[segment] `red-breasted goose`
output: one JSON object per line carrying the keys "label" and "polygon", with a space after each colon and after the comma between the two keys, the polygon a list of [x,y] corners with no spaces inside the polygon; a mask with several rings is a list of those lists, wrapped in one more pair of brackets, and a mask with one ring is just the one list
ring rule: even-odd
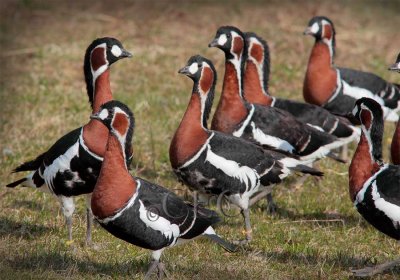
{"label": "red-breasted goose", "polygon": [[319,106],[312,104],[271,96],[268,88],[270,72],[270,53],[268,45],[266,41],[256,34],[248,31],[245,35],[247,50],[247,58],[244,75],[244,98],[250,103],[258,104],[266,106],[272,106],[286,111],[290,113],[302,122],[335,136],[339,138],[344,145],[358,138],[360,133],[359,128],[352,125],[347,119],[336,116]]}
{"label": "red-breasted goose", "polygon": [[395,84],[390,83],[373,74],[346,68],[338,68],[334,65],[335,47],[335,29],[331,20],[326,17],[318,16],[310,20],[304,34],[313,36],[316,40],[309,59],[308,65],[303,88],[303,96],[306,102],[320,106],[335,114],[343,116],[349,116],[354,106],[356,100],[362,97],[368,97],[377,101],[382,106],[385,120],[390,121],[396,121],[400,118],[396,112],[400,110],[400,86]]}
{"label": "red-breasted goose", "polygon": [[165,272],[164,266],[160,260],[161,254],[164,249],[201,236],[206,236],[219,244],[229,251],[235,251],[235,246],[225,241],[216,234],[212,226],[220,220],[215,212],[196,205],[189,204],[167,189],[143,179],[130,175],[127,166],[127,148],[132,140],[135,120],[133,114],[127,106],[117,101],[110,101],[101,106],[100,111],[90,117],[101,122],[109,129],[106,150],[98,179],[92,194],[91,205],[94,216],[103,228],[118,238],[140,247],[152,250],[152,262],[145,277],[149,278],[153,271],[158,270],[158,276],[162,277]]}
{"label": "red-breasted goose", "polygon": [[[91,236],[92,214],[90,208],[90,194],[93,190],[99,173],[106,146],[108,131],[98,120],[91,120],[86,124],[68,133],[55,142],[50,148],[35,159],[24,163],[14,169],[14,172],[33,171],[25,177],[7,185],[7,187],[15,187],[19,185],[38,188],[46,184],[52,193],[56,195],[61,204],[68,231],[68,239],[72,241],[72,216],[75,209],[74,196],[87,194],[87,233],[86,240],[87,244],[91,244]],[[110,66],[118,60],[133,56],[124,49],[120,41],[113,38],[105,37],[94,40],[87,48],[84,59],[84,73],[89,100],[93,112],[97,112],[102,104],[112,99],[112,94],[110,86]],[[128,155],[132,154],[130,143],[126,148]],[[127,160],[129,166],[130,156]]]}
{"label": "red-breasted goose", "polygon": [[250,222],[249,209],[252,203],[251,198],[258,193],[266,190],[270,193],[270,188],[267,187],[280,182],[293,171],[297,171],[321,176],[322,173],[304,165],[298,160],[290,156],[274,151],[263,149],[259,146],[240,138],[231,135],[208,129],[207,120],[212,106],[216,81],[216,72],[212,62],[201,56],[193,56],[188,61],[186,66],[178,72],[191,78],[194,83],[192,92],[187,109],[179,126],[172,140],[169,151],[171,164],[176,176],[192,190],[215,195],[225,195],[230,202],[241,208],[245,223],[246,239],[239,243],[248,243],[252,238]]}
{"label": "red-breasted goose", "polygon": [[[368,98],[358,99],[352,112],[356,120],[361,122],[362,132],[358,146],[356,150],[349,168],[349,185],[350,197],[358,211],[370,224],[383,233],[397,240],[400,240],[400,166],[385,164],[382,160],[382,141],[384,124],[383,119],[383,113],[380,104],[373,100]],[[384,270],[396,264],[400,263],[400,259],[388,263],[374,267],[369,267],[362,269],[352,271],[357,276],[371,276]]]}

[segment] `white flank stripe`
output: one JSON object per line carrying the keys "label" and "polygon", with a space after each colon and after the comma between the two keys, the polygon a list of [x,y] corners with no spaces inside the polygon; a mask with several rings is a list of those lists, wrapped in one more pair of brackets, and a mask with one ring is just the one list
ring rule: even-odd
{"label": "white flank stripe", "polygon": [[233,136],[237,137],[241,137],[245,129],[248,125],[254,113],[255,109],[254,105],[252,104],[251,103],[251,108],[249,113],[247,117],[240,128],[237,130],[233,132]]}
{"label": "white flank stripe", "polygon": [[379,103],[380,105],[384,105],[384,100],[380,97],[376,95],[375,95],[370,91],[366,89],[353,86],[351,86],[346,82],[343,80],[342,79],[343,87],[343,93],[356,99],[359,99],[363,97],[367,97],[373,99]]}
{"label": "white flank stripe", "polygon": [[327,132],[331,134],[337,127],[339,122],[339,121],[340,120],[336,119],[334,124],[332,128]]}
{"label": "white flank stripe", "polygon": [[57,172],[62,172],[70,169],[70,163],[72,158],[79,155],[79,141],[76,142],[76,143],[69,148],[66,152],[55,159],[50,165],[45,168],[43,173],[43,177],[47,185],[52,189],[54,188],[52,182]]}
{"label": "white flank stripe", "polygon": [[95,216],[96,220],[98,220],[100,223],[105,224],[109,223],[109,222],[114,220],[121,216],[124,211],[131,207],[134,203],[137,197],[139,190],[141,186],[140,181],[136,180],[137,185],[135,194],[131,197],[126,205],[119,211],[115,215],[102,219],[99,218]]}
{"label": "white flank stripe", "polygon": [[313,128],[318,130],[322,132],[326,132],[320,127],[309,123],[306,124],[310,126],[310,127],[314,127]]}
{"label": "white flank stripe", "polygon": [[392,221],[396,222],[396,224],[400,222],[400,207],[397,205],[391,203],[382,198],[378,192],[376,182],[375,180],[372,184],[372,195],[376,208],[380,210],[386,214]]}
{"label": "white flank stripe", "polygon": [[212,133],[205,143],[201,148],[191,159],[186,162],[180,167],[178,169],[184,168],[188,166],[199,158],[201,154],[207,147],[211,139],[214,135],[214,133]]}
{"label": "white flank stripe", "polygon": [[[158,213],[154,213],[149,210],[144,207],[143,203],[139,200],[140,205],[139,212],[139,216],[140,218],[146,225],[154,230],[159,231],[168,239],[174,238],[174,243],[175,243],[180,234],[179,226],[175,224],[172,224],[171,222],[164,218],[158,215]],[[154,215],[155,215],[155,219],[149,219],[149,211]]]}
{"label": "white flank stripe", "polygon": [[324,146],[319,147],[317,150],[312,153],[308,155],[304,156],[301,157],[301,161],[315,160],[317,159],[324,158],[331,150],[339,147],[343,145],[343,142],[339,140],[334,142],[333,142]]}
{"label": "white flank stripe", "polygon": [[292,153],[293,153],[294,147],[288,142],[279,138],[265,134],[264,135],[263,131],[256,127],[254,122],[251,122],[253,137],[257,142],[263,145],[267,145],[278,149]]}
{"label": "white flank stripe", "polygon": [[240,166],[236,161],[226,159],[212,152],[211,148],[208,144],[208,148],[206,160],[207,161],[218,169],[219,169],[229,176],[240,180],[240,181],[246,185],[246,192],[253,189],[258,188],[259,184],[259,176],[256,170],[247,166]]}

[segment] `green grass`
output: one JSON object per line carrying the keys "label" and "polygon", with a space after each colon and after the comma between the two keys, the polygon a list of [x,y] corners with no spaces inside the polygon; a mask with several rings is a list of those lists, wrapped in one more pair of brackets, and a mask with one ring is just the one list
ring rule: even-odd
{"label": "green grass", "polygon": [[[134,53],[133,59],[119,62],[112,66],[112,87],[115,98],[127,103],[135,114],[137,125],[134,138],[134,168],[132,173],[184,193],[186,188],[178,183],[171,171],[168,155],[169,144],[187,105],[192,85],[191,81],[177,73],[191,55],[200,53],[215,62],[219,76],[217,94],[221,89],[224,55],[216,49],[208,49],[207,45],[220,25],[233,24],[245,31],[253,30],[269,41],[272,60],[271,92],[277,96],[301,100],[302,82],[313,39],[301,35],[309,19],[316,14],[328,15],[334,22],[337,30],[337,64],[375,72],[387,79],[399,82],[400,77],[385,70],[394,60],[400,45],[398,33],[400,5],[398,1],[317,2],[261,1],[239,1],[216,3],[212,1],[122,1],[114,2],[85,1],[78,4],[68,4],[61,1],[8,1],[1,3],[0,16],[1,69],[0,92],[2,99],[0,117],[0,186],[20,177],[9,174],[13,167],[45,150],[60,136],[87,121],[90,113],[82,73],[84,50],[94,38],[109,35],[120,39],[126,48]],[[274,196],[280,208],[277,217],[265,215],[261,204],[252,210],[254,242],[242,252],[230,254],[204,239],[164,251],[163,257],[172,279],[348,279],[350,267],[361,267],[393,259],[399,254],[399,244],[375,230],[359,217],[349,198],[347,167],[328,160],[323,160],[318,166],[326,175],[320,182],[309,178],[301,189],[293,189],[291,179],[276,188]],[[29,189],[18,188],[13,190],[0,188],[0,279],[123,279],[142,278],[149,262],[149,252],[118,240],[96,225],[93,236],[100,247],[98,251],[84,247],[85,227],[85,198],[78,198],[74,224],[74,251],[66,241],[66,231],[58,203],[51,195]],[[216,230],[230,240],[242,237],[242,219],[238,217],[224,220]],[[388,123],[385,128],[384,151],[386,160],[394,125]],[[376,278],[393,279],[400,277],[398,268]]]}

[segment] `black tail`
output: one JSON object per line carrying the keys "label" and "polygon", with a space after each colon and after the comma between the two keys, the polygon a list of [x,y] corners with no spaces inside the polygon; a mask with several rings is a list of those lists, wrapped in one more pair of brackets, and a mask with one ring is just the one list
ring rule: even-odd
{"label": "black tail", "polygon": [[36,159],[26,162],[20,165],[13,170],[13,173],[17,172],[26,171],[33,171],[38,169],[41,165],[43,161],[45,154],[44,152],[43,154],[39,155]]}
{"label": "black tail", "polygon": [[238,248],[239,247],[225,240],[219,236],[215,234],[205,234],[205,236],[209,238],[213,241],[220,245],[222,247],[227,251],[233,253],[231,252],[236,252]]}
{"label": "black tail", "polygon": [[295,171],[303,173],[308,174],[315,176],[320,176],[320,177],[324,175],[324,173],[323,172],[309,166],[300,164],[294,167],[290,167],[289,169]]}
{"label": "black tail", "polygon": [[338,162],[343,163],[347,163],[347,161],[341,158],[337,155],[331,152],[327,154],[327,157],[331,158]]}
{"label": "black tail", "polygon": [[6,187],[13,188],[19,185],[27,180],[27,178],[23,178],[21,179],[20,179],[14,182],[7,184]]}

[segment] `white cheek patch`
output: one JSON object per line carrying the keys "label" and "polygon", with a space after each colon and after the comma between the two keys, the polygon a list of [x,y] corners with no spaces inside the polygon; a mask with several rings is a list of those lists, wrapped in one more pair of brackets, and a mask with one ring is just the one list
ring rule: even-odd
{"label": "white cheek patch", "polygon": [[116,45],[113,45],[112,50],[111,48],[111,52],[115,57],[119,57],[122,53],[122,52],[121,48]]}
{"label": "white cheek patch", "polygon": [[319,29],[319,26],[317,22],[315,22],[311,27],[310,31],[314,34],[318,33]]}
{"label": "white cheek patch", "polygon": [[227,43],[227,38],[226,34],[221,34],[219,38],[218,39],[218,44],[221,46],[225,45],[226,41]]}
{"label": "white cheek patch", "polygon": [[195,74],[198,70],[198,64],[196,63],[192,63],[189,68],[189,72],[192,74]]}
{"label": "white cheek patch", "polygon": [[99,117],[100,118],[103,120],[107,118],[108,116],[108,110],[106,109],[104,109],[100,112]]}

